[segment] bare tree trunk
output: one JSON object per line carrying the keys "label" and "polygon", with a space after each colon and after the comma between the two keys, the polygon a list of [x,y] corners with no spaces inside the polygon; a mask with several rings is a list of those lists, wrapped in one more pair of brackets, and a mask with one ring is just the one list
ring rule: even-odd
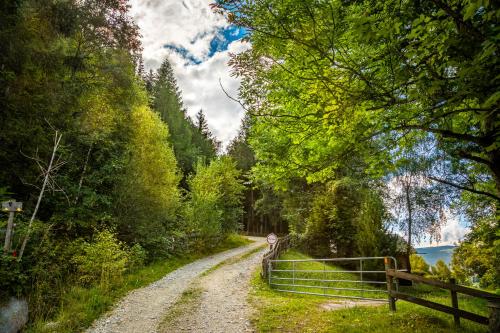
{"label": "bare tree trunk", "polygon": [[92,148],[93,148],[93,144],[92,142],[88,150],[83,168],[80,178],[76,196],[74,202],[75,206],[77,204],[80,194],[81,189],[86,171],[90,156]]}
{"label": "bare tree trunk", "polygon": [[20,261],[22,259],[26,245],[28,241],[31,230],[32,224],[35,218],[37,213],[49,179],[56,153],[60,143],[63,134],[59,134],[57,130],[54,137],[54,144],[52,153],[50,161],[46,171],[42,187],[39,194],[35,208],[32,215],[29,223],[27,232],[24,238],[20,251],[18,260]]}
{"label": "bare tree trunk", "polygon": [[253,225],[253,211],[254,207],[253,200],[254,202],[253,193],[253,189],[251,186],[250,191],[250,204],[247,219],[248,217],[247,224],[247,233],[250,234],[250,229],[252,223]]}
{"label": "bare tree trunk", "polygon": [[410,258],[412,246],[412,222],[413,224],[412,215],[412,208],[410,196],[410,190],[411,184],[407,183],[405,187],[406,203],[408,214],[408,236],[406,256],[407,256],[407,269],[410,274],[411,272],[411,267]]}

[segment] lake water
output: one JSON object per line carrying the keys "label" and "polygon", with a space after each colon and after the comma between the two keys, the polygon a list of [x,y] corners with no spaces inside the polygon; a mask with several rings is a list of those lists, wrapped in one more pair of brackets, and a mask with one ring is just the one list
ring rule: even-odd
{"label": "lake water", "polygon": [[416,249],[417,253],[422,256],[429,265],[435,265],[438,260],[443,260],[446,264],[450,265],[453,251],[456,246],[450,246],[446,246],[426,247],[418,248]]}

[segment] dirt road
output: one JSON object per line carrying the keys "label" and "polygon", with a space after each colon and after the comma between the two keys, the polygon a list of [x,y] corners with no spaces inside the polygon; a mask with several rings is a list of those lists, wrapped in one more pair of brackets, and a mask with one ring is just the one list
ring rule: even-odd
{"label": "dirt road", "polygon": [[168,320],[161,325],[159,332],[164,333],[190,332],[205,333],[235,333],[254,332],[250,322],[252,311],[251,307],[247,304],[247,299],[250,281],[253,272],[260,265],[262,256],[265,250],[261,250],[235,262],[226,264],[207,275],[197,280],[191,287],[195,295],[192,299],[181,305],[181,311],[175,311],[175,316],[167,316]]}
{"label": "dirt road", "polygon": [[[225,260],[239,256],[263,245],[265,242],[265,238],[256,238],[248,237],[255,241],[250,245],[230,250],[208,257],[201,259],[180,268],[168,274],[160,280],[153,283],[146,287],[132,291],[118,303],[114,310],[98,320],[85,332],[90,333],[152,333],[158,331],[158,326],[170,308],[179,298],[182,294],[201,274]],[[253,255],[249,258],[253,259],[252,265],[257,262],[256,255]],[[248,274],[244,269],[240,269],[236,274]],[[215,273],[219,274],[217,270],[207,275],[211,276]],[[226,276],[220,276],[221,281],[225,281]],[[231,300],[223,298],[221,301],[223,303]],[[226,266],[222,266],[221,271]]]}

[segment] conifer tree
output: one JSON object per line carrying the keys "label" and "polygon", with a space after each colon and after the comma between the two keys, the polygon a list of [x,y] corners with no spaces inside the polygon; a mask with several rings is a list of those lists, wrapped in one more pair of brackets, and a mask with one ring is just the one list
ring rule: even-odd
{"label": "conifer tree", "polygon": [[182,185],[187,187],[186,178],[188,175],[194,172],[194,166],[199,159],[203,160],[207,163],[216,156],[218,144],[209,130],[205,116],[201,110],[196,117],[196,125],[188,116],[182,100],[181,93],[174,74],[172,66],[166,57],[156,74],[150,73],[145,81],[146,87],[151,86],[150,91],[153,96],[152,107],[160,116],[160,117],[168,126],[170,134],[170,142],[173,146],[176,158],[184,175]]}
{"label": "conifer tree", "polygon": [[207,138],[211,136],[210,130],[209,130],[207,121],[206,120],[205,116],[202,109],[200,109],[196,115],[196,126],[198,130],[203,136]]}

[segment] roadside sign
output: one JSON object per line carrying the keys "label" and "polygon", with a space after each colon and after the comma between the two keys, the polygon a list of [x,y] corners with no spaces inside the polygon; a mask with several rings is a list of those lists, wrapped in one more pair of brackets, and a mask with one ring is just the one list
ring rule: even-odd
{"label": "roadside sign", "polygon": [[278,238],[276,234],[272,233],[267,236],[267,241],[269,245],[273,245],[277,242]]}
{"label": "roadside sign", "polygon": [[2,211],[7,212],[21,212],[22,210],[22,202],[16,202],[15,200],[12,200],[8,201],[2,202],[1,207],[2,205]]}

